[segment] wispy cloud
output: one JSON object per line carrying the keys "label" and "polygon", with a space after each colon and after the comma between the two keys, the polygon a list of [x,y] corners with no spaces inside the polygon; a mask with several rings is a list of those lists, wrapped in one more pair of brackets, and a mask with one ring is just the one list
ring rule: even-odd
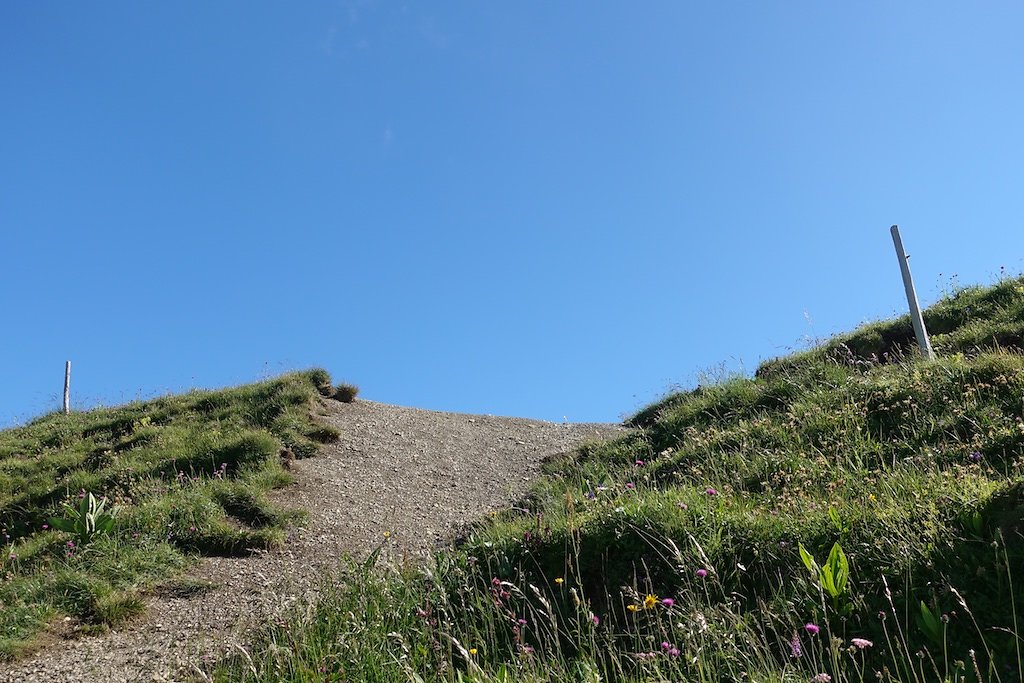
{"label": "wispy cloud", "polygon": [[337,33],[337,28],[333,25],[329,27],[326,38],[322,44],[322,51],[328,56],[334,55],[334,44]]}
{"label": "wispy cloud", "polygon": [[424,17],[420,19],[417,29],[422,38],[432,46],[436,48],[445,48],[448,46],[449,38],[437,25],[433,17]]}

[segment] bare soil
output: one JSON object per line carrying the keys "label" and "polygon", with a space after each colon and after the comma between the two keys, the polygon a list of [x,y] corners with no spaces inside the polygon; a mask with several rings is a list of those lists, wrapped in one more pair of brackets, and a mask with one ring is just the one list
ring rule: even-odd
{"label": "bare soil", "polygon": [[64,682],[182,681],[208,661],[245,646],[259,627],[295,603],[315,599],[318,584],[343,556],[363,557],[383,542],[386,558],[397,562],[414,560],[448,544],[461,527],[493,509],[506,506],[526,491],[545,458],[571,450],[588,440],[599,440],[618,435],[624,428],[608,424],[559,424],[523,419],[427,411],[360,400],[347,405],[327,400],[320,405],[323,420],[341,431],[340,441],[322,448],[315,457],[295,462],[296,483],[274,493],[275,503],[309,511],[309,521],[293,531],[283,549],[237,558],[206,558],[183,577],[148,595],[146,614],[130,623],[101,635],[66,639],[56,624],[51,643],[35,656],[13,664],[0,664],[0,682]]}

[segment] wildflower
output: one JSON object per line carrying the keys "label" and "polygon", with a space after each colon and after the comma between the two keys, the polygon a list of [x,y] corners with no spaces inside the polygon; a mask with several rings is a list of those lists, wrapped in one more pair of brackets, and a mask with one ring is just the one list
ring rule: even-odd
{"label": "wildflower", "polygon": [[593,614],[592,613],[591,618],[592,622],[595,626],[599,624],[600,620],[598,616]]}
{"label": "wildflower", "polygon": [[832,679],[830,675],[826,673],[818,673],[811,679],[812,683],[830,683]]}
{"label": "wildflower", "polygon": [[523,645],[521,648],[523,653],[527,654],[531,654],[535,651],[533,647],[528,645]]}
{"label": "wildflower", "polygon": [[519,626],[523,626],[527,625],[527,620],[523,618],[521,618],[516,621]]}
{"label": "wildflower", "polygon": [[701,568],[696,571],[696,576],[699,578],[704,578],[708,575],[708,571],[703,568]]}
{"label": "wildflower", "polygon": [[49,525],[47,524],[43,524],[42,527],[43,530],[47,530],[49,527]]}
{"label": "wildflower", "polygon": [[554,581],[556,584],[561,585],[564,583],[564,579],[563,577],[559,577],[554,580]]}
{"label": "wildflower", "polygon": [[471,656],[475,656],[478,652],[477,648],[473,647],[475,648],[470,648],[469,651],[468,651]]}
{"label": "wildflower", "polygon": [[592,491],[588,491],[586,494],[586,498],[589,500],[595,500],[597,497],[596,493]]}
{"label": "wildflower", "polygon": [[863,649],[868,648],[873,646],[873,642],[862,638],[852,638],[851,643],[859,649]]}
{"label": "wildflower", "polygon": [[643,460],[639,459],[635,460],[635,465],[638,466],[642,466],[645,464]]}
{"label": "wildflower", "polygon": [[625,484],[625,488],[631,490],[635,489],[635,484],[632,482],[628,482]]}
{"label": "wildflower", "polygon": [[667,607],[672,607],[674,604],[674,600],[671,598],[666,598],[661,601],[662,605],[666,606]]}
{"label": "wildflower", "polygon": [[973,463],[978,463],[981,461],[982,457],[981,453],[978,451],[973,451],[967,458]]}
{"label": "wildflower", "polygon": [[798,637],[795,633],[789,643],[790,650],[790,654],[791,658],[797,658],[802,656],[802,648]]}
{"label": "wildflower", "polygon": [[655,607],[658,603],[658,599],[654,594],[649,594],[644,598],[643,605],[644,609],[651,609]]}
{"label": "wildflower", "polygon": [[84,499],[86,495],[86,492],[84,488],[82,488],[79,493],[78,496],[79,499]]}
{"label": "wildflower", "polygon": [[820,631],[820,627],[813,623],[807,623],[804,627],[806,631],[812,635],[817,635]]}
{"label": "wildflower", "polygon": [[684,509],[682,510],[688,509],[688,505],[684,502],[681,501],[676,503],[676,506],[680,509]]}
{"label": "wildflower", "polygon": [[11,552],[9,556],[9,559],[12,560],[17,560],[18,557],[16,553],[12,552]]}
{"label": "wildflower", "polygon": [[715,496],[718,494],[717,490],[709,486],[706,490],[706,494],[709,496]]}
{"label": "wildflower", "polygon": [[671,657],[677,657],[680,655],[680,651],[677,647],[673,647],[668,650],[668,655]]}
{"label": "wildflower", "polygon": [[671,647],[671,644],[664,640],[661,644],[661,648],[666,651]]}
{"label": "wildflower", "polygon": [[629,604],[631,605],[627,605],[627,610],[631,612],[636,612],[638,609],[637,605],[633,604]]}

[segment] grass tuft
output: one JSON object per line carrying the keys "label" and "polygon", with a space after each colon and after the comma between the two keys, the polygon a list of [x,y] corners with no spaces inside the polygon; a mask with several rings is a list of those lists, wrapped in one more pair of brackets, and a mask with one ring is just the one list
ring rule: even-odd
{"label": "grass tuft", "polygon": [[350,403],[355,400],[359,390],[357,386],[349,384],[343,383],[338,385],[334,390],[333,397],[334,399],[344,403]]}

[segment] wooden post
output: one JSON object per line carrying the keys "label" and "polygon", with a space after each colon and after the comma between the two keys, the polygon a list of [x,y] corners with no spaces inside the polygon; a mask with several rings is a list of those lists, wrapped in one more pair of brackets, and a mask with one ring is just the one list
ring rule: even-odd
{"label": "wooden post", "polygon": [[63,405],[63,411],[66,415],[70,413],[70,386],[71,362],[69,359],[66,363],[64,384]]}
{"label": "wooden post", "polygon": [[921,354],[930,361],[935,358],[919,306],[909,266],[908,258],[905,253],[897,225],[892,225],[890,229],[899,261],[903,281],[910,311],[910,317]]}

